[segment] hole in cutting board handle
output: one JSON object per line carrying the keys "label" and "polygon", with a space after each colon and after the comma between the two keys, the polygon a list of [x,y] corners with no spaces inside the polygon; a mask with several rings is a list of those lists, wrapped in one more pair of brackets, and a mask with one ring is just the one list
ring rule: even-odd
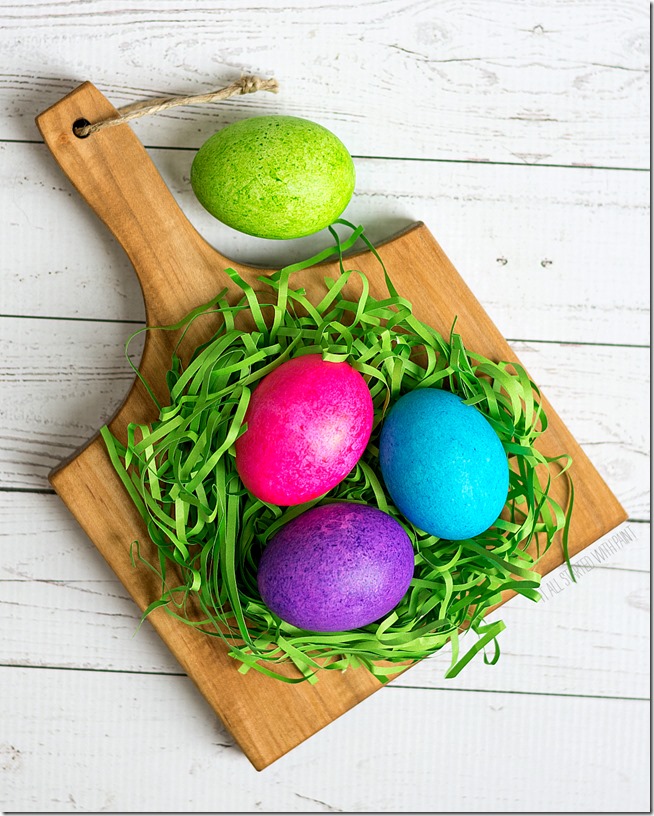
{"label": "hole in cutting board handle", "polygon": [[81,135],[76,131],[90,125],[90,122],[84,118],[79,118],[73,123],[72,127],[72,131],[76,138],[83,139],[88,138],[89,134]]}

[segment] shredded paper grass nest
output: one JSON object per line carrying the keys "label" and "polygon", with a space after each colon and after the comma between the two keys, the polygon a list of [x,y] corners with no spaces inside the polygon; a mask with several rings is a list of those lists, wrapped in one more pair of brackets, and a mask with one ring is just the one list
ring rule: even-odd
{"label": "shredded paper grass nest", "polygon": [[[546,457],[536,446],[547,425],[538,388],[515,362],[494,362],[464,346],[453,325],[448,338],[413,317],[411,304],[400,296],[384,268],[388,298],[372,299],[364,274],[347,268],[343,255],[360,238],[384,265],[360,227],[339,221],[353,231],[344,242],[331,227],[335,245],[308,260],[261,279],[273,295],[263,306],[250,286],[232,268],[225,271],[244,293],[236,305],[228,303],[225,290],[173,327],[158,327],[181,332],[167,377],[170,404],[160,405],[146,382],[160,415],[151,425],[129,424],[125,446],[106,427],[101,431],[114,466],[143,519],[158,553],[157,561],[146,560],[137,541],[131,546],[135,568],[152,568],[161,578],[161,593],[143,613],[143,618],[158,607],[210,636],[225,639],[242,672],[253,669],[287,682],[316,682],[321,671],[364,666],[382,681],[452,642],[452,661],[446,676],[455,676],[480,650],[491,664],[499,658],[497,636],[504,627],[503,621],[484,622],[484,615],[508,589],[537,601],[540,576],[533,568],[559,531],[568,567],[567,536],[573,502],[571,481],[565,508],[555,501],[550,492],[553,479],[569,477],[570,456]],[[401,603],[382,620],[361,628],[337,633],[303,631],[279,619],[263,602],[257,588],[257,564],[267,541],[286,523],[314,505],[335,501],[370,504],[393,516],[407,531],[415,552],[415,575]],[[345,480],[321,498],[287,509],[258,500],[245,489],[235,469],[234,442],[246,429],[244,417],[252,391],[265,375],[291,357],[317,353],[334,362],[347,361],[366,378],[374,404],[374,429],[364,455]],[[481,411],[500,437],[510,464],[509,492],[503,513],[490,529],[472,539],[447,542],[416,528],[393,506],[380,474],[377,442],[385,414],[403,393],[424,387],[447,388]],[[291,286],[301,272],[337,254],[342,272],[336,280],[325,278],[324,298],[311,304],[302,289]],[[211,340],[196,349],[184,368],[178,352],[188,326],[210,313],[223,319]],[[344,286],[353,275],[360,278],[361,296],[354,302],[343,296]],[[477,634],[472,646],[461,657],[458,638],[466,628]],[[235,315],[248,311],[254,331],[236,329]],[[278,671],[279,664],[291,661],[298,670],[295,677]]]}

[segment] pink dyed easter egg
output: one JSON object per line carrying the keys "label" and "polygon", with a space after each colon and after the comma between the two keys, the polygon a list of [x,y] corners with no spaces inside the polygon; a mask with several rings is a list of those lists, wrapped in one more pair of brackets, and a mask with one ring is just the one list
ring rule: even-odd
{"label": "pink dyed easter egg", "polygon": [[360,458],[369,440],[373,419],[373,406],[369,389],[361,374],[346,363],[326,362],[317,354],[298,357],[284,363],[264,378],[253,392],[245,417],[248,429],[235,443],[237,471],[248,490],[260,500],[284,506],[297,505],[321,496],[345,478]]}

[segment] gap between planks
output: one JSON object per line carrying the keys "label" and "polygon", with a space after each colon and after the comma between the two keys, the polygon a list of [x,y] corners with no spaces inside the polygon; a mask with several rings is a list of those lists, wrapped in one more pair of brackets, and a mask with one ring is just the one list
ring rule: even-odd
{"label": "gap between planks", "polygon": [[[139,320],[85,317],[36,315],[0,314],[0,319],[67,321],[89,323],[134,325],[146,328],[146,323]],[[504,339],[509,343],[533,343],[557,345],[588,346],[596,347],[649,349],[651,344],[601,342],[553,339],[542,340],[534,338],[522,338],[508,337]]]}
{"label": "gap between planks", "polygon": [[[352,153],[352,159],[409,162],[427,162],[451,164],[475,165],[480,164],[492,166],[528,167],[581,170],[604,170],[622,172],[630,172],[649,173],[652,169],[648,167],[614,166],[585,163],[575,163],[567,164],[501,161],[482,159],[452,159],[433,157],[411,157],[358,154]],[[183,151],[196,153],[199,147],[173,146],[144,144],[145,150]],[[44,141],[37,139],[22,139],[0,138],[0,143],[44,145]]]}
{"label": "gap between planks", "polygon": [[[577,699],[620,700],[639,702],[649,702],[650,697],[593,694],[513,690],[509,689],[485,689],[438,686],[405,685],[397,683],[390,683],[383,688],[388,689],[405,689],[423,691],[434,691],[456,692],[476,694],[491,694],[570,698]],[[138,670],[134,669],[118,669],[58,666],[54,665],[34,665],[18,663],[0,663],[0,669],[35,670],[40,670],[70,672],[83,672],[95,674],[138,675],[164,677],[189,677],[185,672]]]}

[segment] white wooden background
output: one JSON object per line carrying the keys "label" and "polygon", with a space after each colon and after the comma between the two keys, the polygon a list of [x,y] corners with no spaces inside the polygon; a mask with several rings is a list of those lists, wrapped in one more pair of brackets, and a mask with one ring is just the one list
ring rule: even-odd
{"label": "white wooden background", "polygon": [[[640,811],[649,809],[649,557],[648,4],[634,0],[466,0],[273,0],[267,3],[91,0],[0,2],[0,221],[2,232],[0,459],[0,806],[9,811],[413,812]],[[276,263],[308,254],[325,236],[282,244],[246,238],[213,221],[193,198],[188,181],[194,150],[219,127],[249,115],[275,112],[306,116],[333,128],[356,157],[358,188],[347,214],[378,239],[415,219],[425,221],[630,513],[620,547],[596,560],[571,589],[550,582],[545,603],[514,602],[504,608],[503,656],[495,668],[477,661],[453,681],[444,681],[445,655],[424,662],[260,774],[255,772],[148,626],[133,636],[138,617],[134,604],[46,483],[47,472],[91,435],[116,409],[130,383],[121,343],[144,318],[138,287],[124,254],[67,183],[39,139],[33,116],[89,78],[117,105],[161,94],[198,92],[227,83],[244,71],[277,76],[283,89],[278,96],[259,94],[212,106],[180,108],[133,125],[190,219],[213,244],[237,259]]]}

